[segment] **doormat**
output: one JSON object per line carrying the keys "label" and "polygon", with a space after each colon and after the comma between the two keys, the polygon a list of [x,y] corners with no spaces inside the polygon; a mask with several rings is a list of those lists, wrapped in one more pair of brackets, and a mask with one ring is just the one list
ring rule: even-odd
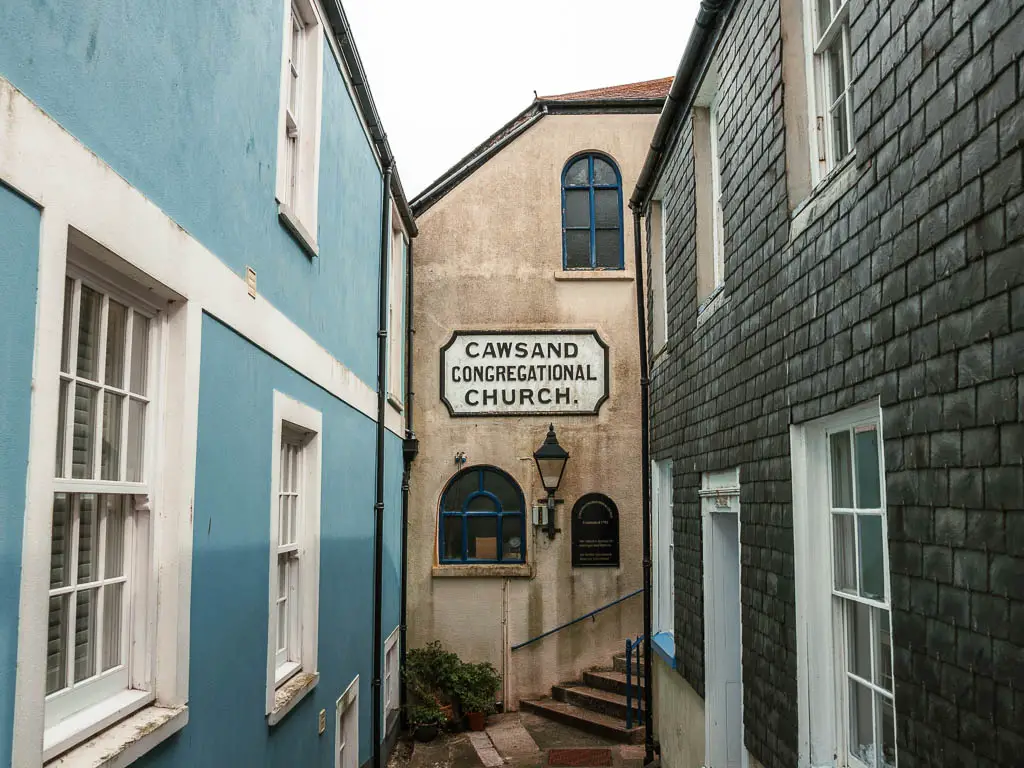
{"label": "doormat", "polygon": [[550,749],[548,755],[548,765],[563,768],[602,768],[613,764],[611,749],[607,748],[564,748],[562,749]]}

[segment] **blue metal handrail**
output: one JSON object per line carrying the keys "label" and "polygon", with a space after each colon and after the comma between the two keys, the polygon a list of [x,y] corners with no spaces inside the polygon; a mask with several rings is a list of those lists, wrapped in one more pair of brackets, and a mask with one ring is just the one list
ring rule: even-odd
{"label": "blue metal handrail", "polygon": [[641,708],[640,682],[641,676],[640,666],[641,658],[641,652],[645,635],[641,634],[633,640],[627,639],[625,660],[626,668],[626,725],[627,729],[633,728],[634,709],[633,705],[632,656],[635,650],[637,659],[636,710],[637,725],[643,724],[643,712]]}
{"label": "blue metal handrail", "polygon": [[619,598],[597,609],[528,640],[512,646],[511,651],[515,651],[568,627],[593,616],[628,599],[643,593],[643,589],[641,588],[629,594]]}

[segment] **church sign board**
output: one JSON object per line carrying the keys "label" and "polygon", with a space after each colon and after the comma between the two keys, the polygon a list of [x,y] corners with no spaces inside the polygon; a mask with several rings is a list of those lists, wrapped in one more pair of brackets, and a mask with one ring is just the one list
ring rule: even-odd
{"label": "church sign board", "polygon": [[589,493],[578,499],[572,510],[571,537],[572,567],[616,567],[620,566],[619,553],[619,514],[615,503],[608,497],[599,493]]}
{"label": "church sign board", "polygon": [[553,331],[456,331],[440,352],[441,397],[451,416],[574,415],[596,415],[609,394],[608,346],[594,330]]}

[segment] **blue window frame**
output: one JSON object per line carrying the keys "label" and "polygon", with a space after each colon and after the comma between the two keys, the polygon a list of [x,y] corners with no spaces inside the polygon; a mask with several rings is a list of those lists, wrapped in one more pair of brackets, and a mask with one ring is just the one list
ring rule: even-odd
{"label": "blue window frame", "polygon": [[598,153],[588,153],[571,157],[562,172],[562,217],[563,267],[567,270],[623,269],[623,208],[621,176],[615,163],[608,156]]}
{"label": "blue window frame", "polygon": [[495,563],[512,564],[525,562],[526,537],[524,496],[519,486],[512,477],[502,470],[488,466],[476,466],[464,469],[451,478],[442,494],[440,507],[439,558],[440,563]]}

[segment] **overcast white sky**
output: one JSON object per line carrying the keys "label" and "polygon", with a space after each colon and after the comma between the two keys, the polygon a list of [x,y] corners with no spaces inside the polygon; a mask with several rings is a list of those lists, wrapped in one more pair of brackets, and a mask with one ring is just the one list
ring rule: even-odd
{"label": "overcast white sky", "polygon": [[534,89],[542,96],[657,78],[673,75],[688,39],[700,0],[650,0],[640,3],[623,0],[515,0],[503,4],[486,0],[343,0],[375,100],[397,160],[399,173],[410,198],[531,102]]}

